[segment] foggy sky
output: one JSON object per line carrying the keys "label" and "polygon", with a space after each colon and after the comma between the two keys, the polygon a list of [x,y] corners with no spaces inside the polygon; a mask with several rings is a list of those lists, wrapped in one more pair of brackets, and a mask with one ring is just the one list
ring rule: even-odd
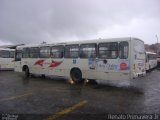
{"label": "foggy sky", "polygon": [[157,41],[156,40],[155,34],[160,38],[160,0],[0,0],[0,44],[21,44],[19,43],[31,44],[40,43],[44,41],[51,43],[63,41],[93,39],[104,38],[127,37],[137,37],[141,39],[146,43],[153,44]]}

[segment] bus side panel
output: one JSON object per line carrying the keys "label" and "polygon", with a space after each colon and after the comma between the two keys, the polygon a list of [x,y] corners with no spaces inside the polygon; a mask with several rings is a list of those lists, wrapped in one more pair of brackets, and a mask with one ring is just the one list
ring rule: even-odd
{"label": "bus side panel", "polygon": [[47,61],[49,62],[45,64],[48,64],[46,68],[48,69],[48,73],[46,73],[46,74],[54,76],[61,76],[59,77],[64,76],[65,76],[64,73],[64,68],[65,64],[64,59],[59,59],[61,58],[57,59],[59,58],[52,58]]}
{"label": "bus side panel", "polygon": [[148,69],[152,69],[156,67],[157,65],[157,60],[155,59],[151,60],[149,60],[149,64],[150,68]]}
{"label": "bus side panel", "polygon": [[81,70],[80,71],[82,72],[82,78],[95,79],[97,79],[98,78],[96,72],[97,74],[96,68],[91,68],[91,70],[88,62],[88,59],[73,58],[71,59],[65,59],[63,63],[64,72],[64,76],[68,77],[69,79],[70,77],[70,73],[73,68],[77,68]]}
{"label": "bus side panel", "polygon": [[128,42],[128,45],[122,48],[124,49],[121,51],[123,55],[120,58],[120,54],[117,58],[113,59],[98,59],[96,63],[97,67],[97,74],[98,78],[104,80],[104,79],[107,80],[130,80],[131,67],[130,56],[130,51],[131,47],[130,49],[131,44],[130,40],[125,41],[119,42],[119,44],[121,43],[125,43],[127,44]]}
{"label": "bus side panel", "polygon": [[64,63],[65,75],[65,76],[70,77],[70,72],[72,68],[78,68],[80,69],[82,73],[82,77],[85,78],[90,79],[94,79],[111,80],[129,80],[130,76],[130,64],[128,59],[126,60],[114,59],[108,59],[106,64],[105,62],[104,64],[104,60],[100,59],[65,59]]}
{"label": "bus side panel", "polygon": [[112,80],[129,80],[130,76],[130,64],[128,59],[124,60],[118,58],[116,59],[107,59],[107,63],[104,63],[103,60],[99,60],[99,62],[97,62],[97,76],[99,79]]}
{"label": "bus side panel", "polygon": [[37,59],[31,58],[22,58],[21,65],[22,63],[22,68],[23,70],[23,66],[27,66],[29,68],[29,72],[33,74],[40,74],[41,64],[42,63],[36,62],[40,60],[36,58]]}
{"label": "bus side panel", "polygon": [[149,61],[147,53],[145,55],[145,70],[148,71],[149,69]]}
{"label": "bus side panel", "polygon": [[[80,69],[82,73],[82,77],[85,78],[90,79],[94,79],[111,80],[129,80],[130,78],[130,70],[131,66],[130,59],[130,48],[128,48],[128,58],[126,59],[114,58],[116,59],[102,59],[96,58],[78,59],[65,59],[64,62],[65,76],[70,76],[70,70],[73,68],[78,68]],[[130,41],[128,41],[129,45],[130,47]]]}
{"label": "bus side panel", "polygon": [[17,72],[22,72],[22,70],[21,61],[15,61],[14,67],[14,71]]}
{"label": "bus side panel", "polygon": [[0,58],[0,69],[3,70],[13,70],[14,68],[14,59],[12,58]]}
{"label": "bus side panel", "polygon": [[27,61],[27,62],[29,69],[30,73],[37,74],[39,74],[40,68],[41,70],[41,65],[40,64],[36,64],[36,62],[40,59],[29,58],[31,59]]}
{"label": "bus side panel", "polygon": [[92,74],[97,71],[95,69],[89,70],[88,67],[88,59],[73,58],[71,59],[65,59],[63,64],[64,66],[64,73],[66,77],[70,77],[71,70],[75,68],[78,68],[82,73],[82,78],[86,78],[95,79],[96,78],[95,74]]}
{"label": "bus side panel", "polygon": [[145,68],[147,72],[149,69],[149,63],[147,63],[149,62],[145,63]]}

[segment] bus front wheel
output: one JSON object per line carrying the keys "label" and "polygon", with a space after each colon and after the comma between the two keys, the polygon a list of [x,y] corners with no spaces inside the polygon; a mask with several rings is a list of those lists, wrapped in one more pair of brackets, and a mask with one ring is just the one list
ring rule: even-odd
{"label": "bus front wheel", "polygon": [[80,70],[78,69],[73,69],[71,72],[71,77],[74,82],[78,83],[82,82],[82,74]]}

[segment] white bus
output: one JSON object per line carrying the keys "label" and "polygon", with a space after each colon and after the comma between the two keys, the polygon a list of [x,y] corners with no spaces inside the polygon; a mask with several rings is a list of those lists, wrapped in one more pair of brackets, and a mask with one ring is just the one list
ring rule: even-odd
{"label": "white bus", "polygon": [[147,71],[152,69],[155,68],[156,68],[157,64],[157,54],[152,52],[146,52],[146,69]]}
{"label": "white bus", "polygon": [[0,48],[0,70],[13,70],[14,68],[14,58],[15,50],[14,49],[4,48]]}
{"label": "white bus", "polygon": [[146,75],[145,66],[145,57],[144,42],[137,38],[133,38],[127,37],[129,38],[120,38],[104,39],[100,39],[85,41],[78,41],[63,43],[29,46],[18,46],[16,50],[21,49],[23,53],[19,67],[19,72],[24,72],[27,77],[31,74],[35,74],[44,75],[50,76],[50,75],[68,78],[76,82],[80,82],[84,79],[105,80],[130,80],[142,76]]}

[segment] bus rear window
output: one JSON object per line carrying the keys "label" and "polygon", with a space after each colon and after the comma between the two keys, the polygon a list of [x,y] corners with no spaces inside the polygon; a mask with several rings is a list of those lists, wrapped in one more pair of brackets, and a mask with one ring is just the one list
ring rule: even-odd
{"label": "bus rear window", "polygon": [[135,40],[134,50],[139,53],[144,53],[145,52],[144,43],[143,42],[139,40]]}

